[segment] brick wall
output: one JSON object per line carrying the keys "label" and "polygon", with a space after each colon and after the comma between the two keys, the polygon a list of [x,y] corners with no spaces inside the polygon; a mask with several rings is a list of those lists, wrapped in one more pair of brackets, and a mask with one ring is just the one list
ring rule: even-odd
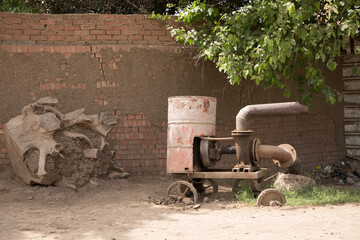
{"label": "brick wall", "polygon": [[[172,39],[163,22],[150,19],[145,15],[109,15],[87,14],[56,15],[26,14],[0,13],[1,20],[0,23],[0,38],[3,43],[39,44],[52,45],[75,45],[114,44],[139,44],[144,45],[159,44],[172,45],[176,44]],[[15,51],[32,52],[38,49],[26,48],[23,50],[18,47]],[[74,53],[78,51],[75,47],[69,51]],[[45,48],[45,51],[56,51],[55,48],[49,49]],[[63,51],[59,47],[58,51]]]}
{"label": "brick wall", "polygon": [[[52,15],[0,13],[0,70],[1,80],[0,101],[0,165],[9,164],[3,131],[4,124],[11,118],[20,114],[22,107],[42,97],[50,95],[58,98],[61,111],[65,113],[84,106],[89,114],[110,111],[118,118],[118,123],[108,137],[108,141],[116,152],[115,159],[128,171],[135,175],[144,175],[165,174],[166,162],[167,97],[179,95],[195,95],[212,96],[218,98],[217,121],[217,136],[229,136],[235,125],[235,116],[239,109],[248,104],[287,101],[280,92],[273,90],[254,89],[253,84],[248,88],[241,86],[224,88],[225,78],[210,62],[195,67],[192,57],[193,53],[191,48],[179,45],[170,36],[163,22],[149,19],[146,15],[98,15],[94,14],[72,15]],[[294,146],[305,168],[337,161],[344,155],[342,106],[323,105],[324,99],[317,100],[308,116],[256,117],[251,119],[250,125],[255,137],[259,137],[264,144],[278,145],[284,143],[288,143]],[[220,167],[232,167],[234,163],[234,156],[225,156]],[[341,83],[337,78],[337,73],[328,75],[337,88],[341,90]],[[274,168],[272,162],[264,162],[263,166]]]}

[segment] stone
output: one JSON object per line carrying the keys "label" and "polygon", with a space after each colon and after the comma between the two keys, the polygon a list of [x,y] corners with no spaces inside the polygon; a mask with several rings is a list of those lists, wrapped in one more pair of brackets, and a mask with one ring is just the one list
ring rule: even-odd
{"label": "stone", "polygon": [[197,204],[193,206],[193,209],[199,209],[201,205],[199,204]]}
{"label": "stone", "polygon": [[301,191],[303,190],[311,184],[313,183],[313,179],[305,176],[293,174],[289,174],[279,173],[276,178],[274,183],[274,187],[277,189],[283,189],[289,191],[295,190],[296,191]]}
{"label": "stone", "polygon": [[99,186],[99,183],[96,181],[92,179],[91,180],[90,178],[89,183],[95,186]]}
{"label": "stone", "polygon": [[203,201],[206,203],[210,202],[209,201],[209,198],[208,197],[204,197]]}
{"label": "stone", "polygon": [[351,177],[347,177],[346,180],[346,182],[350,184],[354,184],[355,183],[353,179]]}
{"label": "stone", "polygon": [[326,175],[330,175],[331,171],[332,171],[332,167],[330,166],[326,166],[323,170]]}
{"label": "stone", "polygon": [[129,176],[130,174],[126,172],[118,172],[115,171],[111,172],[108,176],[108,178],[113,179],[125,178]]}
{"label": "stone", "polygon": [[182,202],[186,205],[192,205],[194,203],[193,200],[187,197],[184,197],[182,200]]}

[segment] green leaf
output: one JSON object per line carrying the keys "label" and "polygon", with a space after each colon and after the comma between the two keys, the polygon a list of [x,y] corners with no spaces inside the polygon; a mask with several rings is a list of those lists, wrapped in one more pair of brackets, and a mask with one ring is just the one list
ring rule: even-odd
{"label": "green leaf", "polygon": [[249,70],[243,70],[243,75],[244,79],[248,79],[247,78],[249,75]]}
{"label": "green leaf", "polygon": [[304,31],[301,31],[301,36],[300,36],[302,40],[305,40],[308,34],[306,30],[302,30]]}
{"label": "green leaf", "polygon": [[336,69],[337,65],[336,61],[335,63],[333,59],[329,59],[328,63],[327,61],[327,66],[330,71],[334,71]]}
{"label": "green leaf", "polygon": [[212,16],[214,12],[214,8],[209,8],[208,11],[208,15]]}
{"label": "green leaf", "polygon": [[292,17],[294,12],[295,12],[295,4],[294,3],[290,3],[288,7],[288,11],[290,16]]}
{"label": "green leaf", "polygon": [[283,93],[286,98],[289,98],[291,95],[291,91],[289,89],[285,89],[285,91]]}

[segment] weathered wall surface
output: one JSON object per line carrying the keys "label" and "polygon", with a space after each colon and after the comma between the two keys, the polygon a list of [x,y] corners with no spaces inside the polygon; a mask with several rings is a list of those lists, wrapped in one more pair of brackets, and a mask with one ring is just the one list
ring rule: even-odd
{"label": "weathered wall surface", "polygon": [[[280,91],[271,89],[264,90],[254,86],[252,82],[245,82],[239,86],[228,86],[226,79],[211,63],[196,62],[192,59],[197,53],[192,49],[178,44],[169,36],[165,24],[142,15],[49,15],[0,13],[0,101],[0,164],[9,164],[2,127],[9,119],[20,114],[22,107],[42,97],[50,95],[59,99],[59,110],[65,113],[84,106],[87,114],[111,111],[118,119],[118,124],[109,136],[109,142],[116,152],[116,158],[125,169],[134,174],[165,174],[167,113],[167,97],[179,95],[200,95],[216,97],[218,101],[217,114],[217,136],[228,136],[235,126],[235,117],[240,108],[248,104],[289,101],[283,97]],[[255,136],[260,137],[263,143],[274,144],[289,143],[295,147],[306,168],[338,160],[344,155],[343,112],[341,104],[333,106],[324,103],[323,98],[319,97],[316,101],[313,108],[307,116],[258,117],[251,119],[250,126],[255,132]],[[337,71],[326,75],[333,86],[342,91],[341,73]],[[221,165],[232,166],[233,158],[227,157]]]}

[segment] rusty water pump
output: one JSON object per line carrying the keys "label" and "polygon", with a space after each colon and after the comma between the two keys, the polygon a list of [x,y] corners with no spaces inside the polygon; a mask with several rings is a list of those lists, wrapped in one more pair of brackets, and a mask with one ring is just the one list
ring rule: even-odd
{"label": "rusty water pump", "polygon": [[[301,171],[301,164],[297,157],[295,149],[290,144],[282,144],[278,146],[262,145],[260,139],[251,137],[253,131],[249,129],[248,120],[250,116],[263,116],[297,114],[307,113],[309,108],[296,102],[249,105],[241,109],[236,117],[236,129],[231,132],[231,136],[223,138],[215,137],[216,99],[209,97],[187,96],[169,97],[168,118],[168,129],[167,172],[187,177],[187,181],[177,181],[168,188],[167,196],[181,199],[191,192],[195,203],[198,199],[198,191],[203,191],[205,180],[209,178],[214,190],[218,191],[214,179],[233,179],[237,180],[244,179],[249,181],[250,186],[260,205],[269,205],[271,201],[285,203],[285,197],[277,190],[265,191],[261,195],[262,183],[267,173],[267,168],[260,168],[259,163],[264,159],[272,159],[275,164],[297,174]],[[215,168],[223,154],[236,154],[236,163],[232,169]],[[223,141],[233,140],[235,145],[222,146]]]}

